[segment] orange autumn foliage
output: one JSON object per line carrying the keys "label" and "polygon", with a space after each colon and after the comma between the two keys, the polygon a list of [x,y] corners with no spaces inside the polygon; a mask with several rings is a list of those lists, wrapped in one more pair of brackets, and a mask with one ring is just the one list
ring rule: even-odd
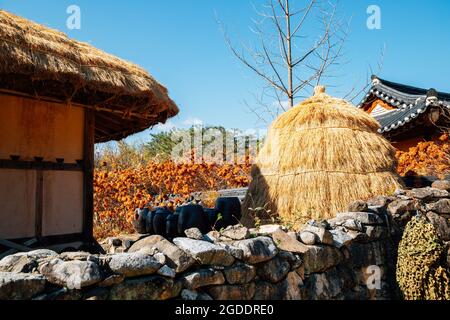
{"label": "orange autumn foliage", "polygon": [[[192,164],[188,163],[178,164],[172,161],[167,161],[160,163],[152,162],[140,167],[131,167],[123,168],[110,163],[108,167],[101,167],[96,169],[94,177],[94,233],[97,238],[101,239],[119,234],[134,232],[131,223],[135,208],[142,207],[153,207],[165,205],[172,209],[185,202],[191,192],[217,190],[229,188],[247,187],[250,179],[250,161],[246,161],[245,164],[222,164],[212,163]],[[450,174],[450,139],[446,133],[438,141],[430,142],[421,142],[407,152],[397,152],[398,169],[399,175],[437,175],[441,177]],[[208,203],[212,204],[214,199],[209,199]],[[168,195],[177,195],[172,197]]]}
{"label": "orange autumn foliage", "polygon": [[398,162],[398,171],[401,176],[411,175],[436,176],[442,178],[445,176],[450,174],[450,140],[448,134],[444,134],[436,141],[419,142],[417,146],[410,148],[408,152],[404,152],[398,151],[396,155]]}
{"label": "orange autumn foliage", "polygon": [[[172,161],[168,161],[161,163],[150,163],[140,168],[114,169],[107,171],[101,168],[96,170],[94,176],[94,235],[99,239],[123,233],[133,233],[132,223],[134,209],[141,207],[153,207],[165,205],[173,209],[184,202],[192,192],[244,187],[248,185],[249,179],[250,165],[248,161],[244,164],[235,165],[210,163],[192,164],[186,163],[178,164]],[[169,199],[169,195],[176,195]]]}

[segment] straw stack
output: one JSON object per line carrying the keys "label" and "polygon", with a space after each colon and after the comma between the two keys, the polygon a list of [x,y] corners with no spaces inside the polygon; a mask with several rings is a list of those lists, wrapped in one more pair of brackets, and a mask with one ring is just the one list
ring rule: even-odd
{"label": "straw stack", "polygon": [[249,225],[255,224],[255,217],[265,222],[274,217],[294,226],[298,226],[310,219],[327,219],[335,216],[337,212],[344,211],[350,202],[359,199],[367,199],[373,196],[392,193],[400,184],[396,171],[395,150],[388,141],[378,134],[379,124],[369,115],[343,100],[331,97],[325,93],[325,87],[315,87],[315,95],[280,116],[270,127],[266,141],[258,156],[256,163],[252,169],[252,181],[243,205],[244,216],[243,223]]}

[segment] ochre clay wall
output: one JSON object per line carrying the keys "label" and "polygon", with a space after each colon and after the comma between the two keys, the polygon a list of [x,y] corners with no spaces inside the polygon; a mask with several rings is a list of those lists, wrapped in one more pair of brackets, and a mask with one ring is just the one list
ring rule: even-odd
{"label": "ochre clay wall", "polygon": [[83,225],[83,172],[46,171],[44,174],[44,189],[43,224],[42,228],[43,236],[51,236],[56,235],[81,233]]}
{"label": "ochre clay wall", "polygon": [[29,170],[0,169],[0,238],[4,238],[9,239],[19,237],[30,237],[34,236],[35,228],[35,200],[36,172]]}
{"label": "ochre clay wall", "polygon": [[[56,163],[57,159],[64,159],[64,163],[75,163],[83,158],[84,128],[84,109],[65,105],[0,94],[0,160],[11,160],[11,156],[20,156],[19,161],[35,161],[35,157],[42,157],[43,161]],[[44,170],[42,174],[43,178],[43,204],[42,236],[81,233],[83,220],[83,171],[54,171]],[[30,237],[35,236],[35,229],[37,198],[37,171],[33,169],[16,169],[0,167],[0,238],[13,239]]]}

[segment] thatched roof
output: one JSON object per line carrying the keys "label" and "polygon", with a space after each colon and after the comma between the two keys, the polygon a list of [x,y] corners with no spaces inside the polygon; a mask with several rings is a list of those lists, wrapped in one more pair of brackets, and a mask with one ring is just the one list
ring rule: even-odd
{"label": "thatched roof", "polygon": [[[323,87],[318,87],[314,96],[283,114],[271,125],[266,141],[258,156],[252,171],[252,180],[243,206],[245,214],[244,223],[251,225],[255,212],[261,220],[273,215],[280,217],[284,222],[299,225],[310,219],[322,219],[334,217],[337,213],[346,210],[349,203],[354,200],[367,199],[373,196],[392,193],[400,184],[396,173],[395,150],[388,141],[378,133],[379,125],[370,115],[354,107],[344,100],[333,98],[326,94]],[[248,208],[260,208],[256,211],[248,211]]]}
{"label": "thatched roof", "polygon": [[96,134],[96,142],[120,139],[145,129],[177,114],[179,110],[173,101],[169,98],[167,89],[157,82],[142,68],[99,50],[90,45],[70,39],[63,33],[32,22],[0,9],[0,92],[18,93],[51,101],[61,101],[95,108]]}

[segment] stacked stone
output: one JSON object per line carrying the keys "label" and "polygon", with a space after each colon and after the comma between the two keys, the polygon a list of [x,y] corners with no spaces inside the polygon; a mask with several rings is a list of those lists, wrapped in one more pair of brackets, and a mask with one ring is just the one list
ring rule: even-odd
{"label": "stacked stone", "polygon": [[[34,299],[38,300],[69,299],[170,299],[175,298],[192,300],[213,299],[225,300],[230,299],[246,300],[283,299],[318,299],[369,298],[368,292],[362,294],[359,287],[364,281],[365,267],[372,264],[383,265],[383,246],[369,240],[369,236],[362,232],[355,232],[340,227],[335,229],[311,222],[304,230],[315,235],[314,244],[307,245],[299,241],[301,234],[287,233],[278,225],[264,226],[251,230],[241,226],[230,227],[220,232],[214,231],[203,236],[198,230],[188,230],[187,234],[192,238],[176,238],[171,242],[160,236],[151,236],[135,241],[125,252],[102,255],[79,252],[58,253],[48,250],[40,250],[8,256],[0,261],[0,299]],[[346,220],[352,220],[349,213]]]}
{"label": "stacked stone", "polygon": [[394,299],[389,273],[395,263],[395,255],[390,255],[392,236],[413,216],[421,212],[439,224],[443,238],[448,238],[448,220],[450,213],[449,194],[446,189],[426,188],[407,191],[397,191],[394,196],[376,198],[351,204],[348,211],[328,221],[309,221],[300,232],[291,232],[278,225],[265,225],[251,230],[240,225],[203,234],[197,229],[187,229],[185,238],[176,238],[171,241],[157,235],[126,236],[107,239],[103,244],[106,254],[92,254],[84,252],[68,252],[59,254],[49,250],[38,250],[9,256],[0,261],[0,299],[20,299],[53,300],[63,299],[88,300],[161,300],[172,299],[195,300],[208,300],[325,299]]}

